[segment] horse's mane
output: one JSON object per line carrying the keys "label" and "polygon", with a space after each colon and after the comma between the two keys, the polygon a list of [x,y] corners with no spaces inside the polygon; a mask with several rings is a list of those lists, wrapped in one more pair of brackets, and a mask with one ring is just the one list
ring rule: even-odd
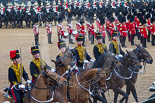
{"label": "horse's mane", "polygon": [[[94,66],[94,68],[97,68],[102,67],[105,61],[104,57],[105,59],[105,53],[103,53],[98,59],[95,63]],[[103,60],[104,60],[104,61],[103,62]]]}

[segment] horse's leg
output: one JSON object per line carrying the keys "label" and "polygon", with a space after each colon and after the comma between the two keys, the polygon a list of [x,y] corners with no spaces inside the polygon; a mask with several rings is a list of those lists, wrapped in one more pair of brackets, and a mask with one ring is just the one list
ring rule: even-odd
{"label": "horse's leg", "polygon": [[118,93],[116,92],[114,92],[114,103],[117,103]]}
{"label": "horse's leg", "polygon": [[[127,95],[124,91],[119,88],[117,88],[117,89],[113,91],[116,93],[114,97],[114,103],[118,102],[117,101],[118,94],[120,94],[126,98],[124,99],[128,99],[128,93]],[[122,101],[119,102],[122,103]]]}
{"label": "horse's leg", "polygon": [[[130,95],[131,87],[128,81],[125,83],[127,83],[126,86],[126,92],[128,95],[129,96]],[[127,99],[124,97],[119,101],[123,101],[122,102],[126,99],[125,103],[128,103],[128,97]]]}
{"label": "horse's leg", "polygon": [[107,103],[107,100],[99,95],[100,94],[96,94],[95,97],[96,101],[93,102],[96,103],[97,103],[97,100],[101,101],[103,103]]}
{"label": "horse's leg", "polygon": [[90,97],[89,99],[89,103],[93,103]]}
{"label": "horse's leg", "polygon": [[131,89],[132,94],[136,102],[138,102],[138,98],[136,90],[134,83],[131,83],[130,87]]}
{"label": "horse's leg", "polygon": [[105,103],[107,103],[107,100],[104,93],[106,92],[101,92],[101,94],[105,101]]}

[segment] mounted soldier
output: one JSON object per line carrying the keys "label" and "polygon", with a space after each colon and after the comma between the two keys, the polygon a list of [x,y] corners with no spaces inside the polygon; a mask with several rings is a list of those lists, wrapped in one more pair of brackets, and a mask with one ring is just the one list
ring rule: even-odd
{"label": "mounted soldier", "polygon": [[103,42],[103,35],[102,37],[101,33],[97,33],[96,35],[97,43],[94,47],[93,49],[93,53],[96,60],[97,61],[100,56],[104,53],[104,49],[107,47],[105,46],[107,45],[103,44],[102,40]]}
{"label": "mounted soldier", "polygon": [[89,61],[93,61],[89,55],[88,54],[85,47],[83,46],[82,46],[84,39],[84,38],[83,34],[77,34],[76,37],[77,42],[77,46],[75,48],[74,56],[76,57],[77,65],[79,69],[80,70],[85,69],[83,67],[84,63],[85,61],[85,63]]}
{"label": "mounted soldier", "polygon": [[10,52],[10,57],[13,63],[9,68],[8,73],[9,83],[10,81],[11,87],[11,91],[15,101],[15,103],[23,103],[23,99],[22,99],[24,95],[23,94],[23,90],[25,89],[25,85],[22,84],[22,76],[26,82],[27,80],[27,83],[31,83],[31,82],[28,77],[28,75],[25,70],[23,65],[20,63],[21,59],[20,57],[19,50],[13,50],[11,51]]}
{"label": "mounted soldier", "polygon": [[31,52],[32,54],[34,59],[30,62],[30,71],[32,78],[32,79],[33,84],[35,80],[38,76],[43,68],[51,69],[51,67],[47,65],[45,61],[41,58],[39,48],[38,46],[35,46],[31,47]]}
{"label": "mounted soldier", "polygon": [[112,36],[112,40],[110,44],[109,45],[109,50],[115,55],[120,55],[118,54],[125,55],[125,54],[122,50],[120,45],[119,45],[117,40],[118,36],[118,32],[116,31],[114,31]]}
{"label": "mounted soldier", "polygon": [[57,44],[58,48],[60,49],[60,53],[58,54],[56,58],[56,62],[59,63],[61,62],[59,58],[60,58],[60,56],[64,53],[66,49],[66,45],[64,41],[59,41]]}

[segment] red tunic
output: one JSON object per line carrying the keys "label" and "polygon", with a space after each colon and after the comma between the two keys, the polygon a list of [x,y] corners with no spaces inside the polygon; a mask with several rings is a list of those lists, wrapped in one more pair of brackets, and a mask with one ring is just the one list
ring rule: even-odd
{"label": "red tunic", "polygon": [[57,24],[57,29],[58,35],[63,35],[64,37],[64,33],[63,26],[59,24]]}
{"label": "red tunic", "polygon": [[81,26],[81,24],[79,23],[77,23],[76,26],[78,32],[80,32]]}
{"label": "red tunic", "polygon": [[47,32],[48,34],[52,34],[52,27],[51,29],[52,25],[51,24],[47,24],[46,27]]}
{"label": "red tunic", "polygon": [[155,25],[151,25],[150,28],[151,35],[152,33],[155,37]]}
{"label": "red tunic", "polygon": [[148,27],[143,26],[143,28],[141,28],[141,36],[145,38],[147,38],[148,33],[147,28]]}
{"label": "red tunic", "polygon": [[135,25],[134,23],[130,23],[129,26],[129,33],[132,34],[136,34]]}
{"label": "red tunic", "polygon": [[68,33],[72,34],[73,32],[72,24],[67,24],[67,27]]}
{"label": "red tunic", "polygon": [[104,25],[100,25],[99,30],[99,31],[102,35],[104,38],[106,35],[106,33]]}
{"label": "red tunic", "polygon": [[85,29],[84,25],[81,25],[80,29],[80,33],[84,35],[85,35]]}
{"label": "red tunic", "polygon": [[94,25],[92,23],[90,26],[90,31],[89,32],[93,35],[95,35],[94,29]]}
{"label": "red tunic", "polygon": [[35,35],[38,35],[39,33],[39,26],[35,24],[34,26],[33,24],[33,31]]}

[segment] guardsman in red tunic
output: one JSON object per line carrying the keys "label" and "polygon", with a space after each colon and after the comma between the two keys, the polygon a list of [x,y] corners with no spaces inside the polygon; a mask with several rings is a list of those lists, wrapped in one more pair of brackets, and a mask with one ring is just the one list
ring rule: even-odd
{"label": "guardsman in red tunic", "polygon": [[[125,23],[126,25],[127,30],[129,31],[129,29],[130,19],[131,15],[128,15],[127,18],[127,22]],[[130,43],[130,33],[128,31],[128,40]]]}
{"label": "guardsman in red tunic", "polygon": [[82,46],[83,45],[84,47],[85,43],[85,29],[84,22],[85,24],[84,19],[81,19],[80,22],[81,25],[80,30],[80,35],[81,33],[84,37]]}
{"label": "guardsman in red tunic", "polygon": [[63,21],[63,18],[58,18],[57,30],[58,34],[58,39],[59,41],[63,40],[64,34],[63,23],[62,25]]}
{"label": "guardsman in red tunic", "polygon": [[111,17],[110,20],[110,27],[109,25],[110,32],[110,36],[114,35],[113,34],[113,31],[116,29],[114,23],[114,17]]}
{"label": "guardsman in red tunic", "polygon": [[102,37],[103,40],[101,41],[105,44],[106,31],[105,28],[105,19],[104,18],[100,19],[99,30],[99,31],[101,34],[103,38]]}
{"label": "guardsman in red tunic", "polygon": [[130,18],[129,31],[130,35],[131,45],[134,46],[134,38],[136,33],[134,20],[134,16],[132,15]]}
{"label": "guardsman in red tunic", "polygon": [[93,24],[94,22],[93,18],[90,18],[90,32],[89,30],[91,37],[90,35],[91,43],[92,44],[94,44],[94,42],[95,30],[94,32],[95,29]]}
{"label": "guardsman in red tunic", "polygon": [[147,27],[146,24],[146,20],[144,19],[141,21],[143,28],[141,28],[141,32],[142,40],[142,46],[145,48],[147,48],[146,44],[148,33]]}
{"label": "guardsman in red tunic", "polygon": [[126,20],[125,16],[124,18],[123,16],[121,19],[122,27],[121,25],[121,30],[120,34],[122,35],[122,47],[126,48],[127,46],[125,44],[127,33],[128,32],[125,24]]}
{"label": "guardsman in red tunic", "polygon": [[99,32],[99,27],[100,21],[97,17],[96,21],[97,29]]}
{"label": "guardsman in red tunic", "polygon": [[23,103],[23,95],[24,97],[23,93],[25,88],[25,85],[22,84],[22,78],[24,78],[24,79],[29,85],[31,82],[28,77],[28,75],[25,70],[23,65],[20,63],[20,59],[21,59],[20,57],[19,50],[13,50],[11,51],[10,52],[10,58],[13,62],[13,64],[9,67],[8,71],[8,75],[9,81],[11,85],[11,90],[13,97],[15,101],[15,103]]}
{"label": "guardsman in red tunic", "polygon": [[80,17],[77,17],[76,30],[77,28],[78,33],[80,33],[81,24],[80,23]]}
{"label": "guardsman in red tunic", "polygon": [[152,46],[155,46],[155,18],[151,18],[151,21],[152,25],[150,27],[150,31],[152,35]]}
{"label": "guardsman in red tunic", "polygon": [[35,19],[35,24],[33,25],[33,29],[35,40],[35,45],[39,45],[39,30],[38,19]]}
{"label": "guardsman in red tunic", "polygon": [[71,21],[72,20],[68,18],[67,23],[68,21],[67,28],[69,35],[69,44],[75,44],[73,43],[72,34],[74,29],[73,28]]}
{"label": "guardsman in red tunic", "polygon": [[148,13],[145,18],[147,19],[146,21],[147,23],[146,24],[148,31],[147,43],[148,42],[150,42],[150,29],[151,23],[150,19],[151,17],[150,13]]}
{"label": "guardsman in red tunic", "polygon": [[53,44],[51,40],[52,32],[52,25],[50,21],[51,20],[47,20],[46,28],[47,32],[48,40],[48,44]]}
{"label": "guardsman in red tunic", "polygon": [[88,18],[87,21],[86,25],[88,33],[88,39],[91,40],[90,27],[91,29],[90,18]]}

